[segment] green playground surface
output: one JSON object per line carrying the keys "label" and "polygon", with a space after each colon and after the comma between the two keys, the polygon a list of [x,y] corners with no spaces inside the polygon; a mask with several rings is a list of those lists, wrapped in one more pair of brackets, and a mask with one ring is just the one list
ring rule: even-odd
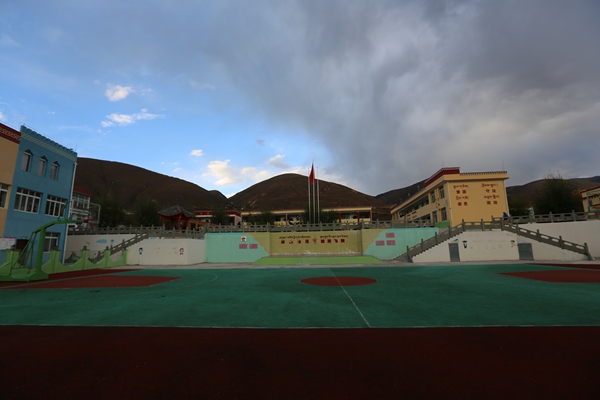
{"label": "green playground surface", "polygon": [[[529,326],[600,326],[600,284],[591,282],[579,283],[547,282],[500,274],[515,272],[577,270],[573,268],[527,264],[494,264],[489,265],[383,266],[314,266],[287,268],[262,268],[257,266],[235,269],[146,269],[123,271],[115,270],[105,276],[118,281],[118,277],[167,277],[178,278],[149,286],[131,287],[82,285],[78,288],[75,279],[93,280],[95,276],[54,280],[59,286],[52,288],[36,288],[40,283],[34,282],[0,287],[0,325],[112,326],[169,327],[278,328],[367,328]],[[305,279],[318,277],[359,277],[375,279],[377,283],[355,286],[321,286],[301,283]],[[72,282],[75,287],[65,288],[59,284]]]}

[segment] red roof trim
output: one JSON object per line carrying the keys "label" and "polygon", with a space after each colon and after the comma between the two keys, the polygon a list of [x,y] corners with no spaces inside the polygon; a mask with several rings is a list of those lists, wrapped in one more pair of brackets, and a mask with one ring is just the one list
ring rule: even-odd
{"label": "red roof trim", "polygon": [[87,194],[85,195],[93,196],[95,192],[88,190],[76,187],[74,187],[73,190],[74,193]]}
{"label": "red roof trim", "polygon": [[444,175],[451,174],[460,174],[460,168],[458,167],[446,167],[448,168],[443,168],[441,169],[428,179],[425,183],[425,187],[439,178]]}
{"label": "red roof trim", "polygon": [[8,140],[18,144],[20,143],[21,133],[5,125],[0,123],[0,137],[1,137]]}

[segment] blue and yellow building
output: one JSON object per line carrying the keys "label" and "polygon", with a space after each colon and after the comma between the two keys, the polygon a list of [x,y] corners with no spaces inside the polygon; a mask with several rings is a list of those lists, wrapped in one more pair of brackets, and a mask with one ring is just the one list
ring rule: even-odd
{"label": "blue and yellow building", "polygon": [[[32,232],[44,224],[67,216],[71,198],[77,158],[77,153],[24,126],[18,132],[1,124],[2,134],[2,172],[0,178],[2,184],[4,200],[0,212],[0,228],[5,242],[29,239]],[[48,228],[43,246],[46,253],[53,247],[63,251],[66,238],[67,224],[58,224]],[[9,136],[16,140],[11,141],[5,137]],[[5,147],[8,141],[12,143],[9,147]]]}

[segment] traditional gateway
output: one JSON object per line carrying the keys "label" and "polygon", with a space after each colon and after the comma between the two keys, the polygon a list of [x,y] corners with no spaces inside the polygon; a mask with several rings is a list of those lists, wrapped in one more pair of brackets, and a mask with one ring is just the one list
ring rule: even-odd
{"label": "traditional gateway", "polygon": [[459,167],[450,167],[441,169],[425,181],[424,187],[405,201],[392,207],[391,212],[393,221],[418,222],[426,226],[436,226],[440,227],[455,226],[463,221],[472,222],[483,220],[488,220],[492,217],[501,217],[508,214],[508,204],[504,181],[509,178],[506,171],[461,173]]}

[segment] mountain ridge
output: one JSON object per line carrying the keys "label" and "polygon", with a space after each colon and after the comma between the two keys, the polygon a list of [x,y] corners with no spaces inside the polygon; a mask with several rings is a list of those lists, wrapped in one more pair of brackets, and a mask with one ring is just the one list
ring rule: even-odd
{"label": "mountain ridge", "polygon": [[[299,174],[285,173],[260,182],[228,198],[217,190],[208,190],[188,181],[155,172],[126,163],[79,157],[75,180],[75,187],[93,192],[93,198],[97,199],[110,193],[119,201],[126,210],[131,210],[138,201],[155,200],[164,208],[179,205],[191,211],[231,207],[248,210],[265,211],[280,209],[303,209],[308,205],[307,177]],[[403,188],[395,189],[373,196],[366,194],[337,183],[319,180],[319,200],[321,208],[363,207],[388,208],[404,201],[424,187],[425,179]],[[541,188],[543,178],[526,184],[507,187],[507,197],[519,196],[528,198]],[[570,179],[579,190],[600,186],[600,175],[589,178],[578,178]]]}

